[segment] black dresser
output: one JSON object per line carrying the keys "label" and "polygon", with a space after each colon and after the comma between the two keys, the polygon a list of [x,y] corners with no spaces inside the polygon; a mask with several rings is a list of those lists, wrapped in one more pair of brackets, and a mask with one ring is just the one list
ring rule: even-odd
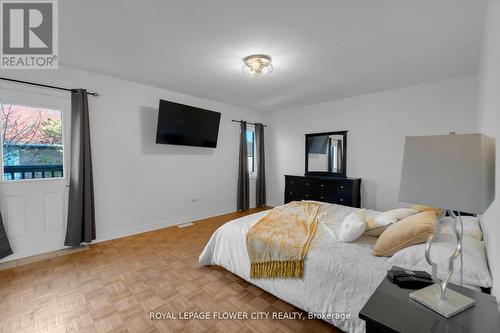
{"label": "black dresser", "polygon": [[314,200],[354,207],[360,207],[361,203],[360,191],[361,179],[357,178],[341,178],[314,176],[297,176],[285,175],[285,193],[284,198],[285,204],[291,201],[310,200]]}

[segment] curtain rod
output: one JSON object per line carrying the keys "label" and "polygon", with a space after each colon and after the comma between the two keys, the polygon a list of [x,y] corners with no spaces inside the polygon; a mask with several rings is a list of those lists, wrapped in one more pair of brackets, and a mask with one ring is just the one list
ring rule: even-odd
{"label": "curtain rod", "polygon": [[[72,89],[54,86],[42,84],[31,82],[13,79],[2,77],[0,77],[0,80],[23,84],[38,86],[46,88],[56,89],[61,90],[68,91],[72,92],[77,90],[76,89]],[[88,95],[91,95],[96,97],[101,96],[97,93],[93,92],[87,92]]]}
{"label": "curtain rod", "polygon": [[[242,120],[232,120],[232,122],[239,122],[240,123],[244,121]],[[251,122],[247,122],[247,124],[250,124],[255,125],[256,123]],[[267,127],[267,125],[263,125],[263,127]]]}

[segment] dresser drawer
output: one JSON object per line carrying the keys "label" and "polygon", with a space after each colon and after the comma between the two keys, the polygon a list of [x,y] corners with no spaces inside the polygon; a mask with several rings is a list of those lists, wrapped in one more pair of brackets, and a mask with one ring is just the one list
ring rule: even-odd
{"label": "dresser drawer", "polygon": [[315,199],[312,191],[299,191],[295,189],[287,188],[285,191],[285,202],[305,200],[313,200]]}
{"label": "dresser drawer", "polygon": [[288,178],[287,176],[286,181],[285,188],[288,189],[292,190],[301,191],[305,188],[305,179],[296,177],[292,177]]}
{"label": "dresser drawer", "polygon": [[302,191],[306,190],[312,191],[314,184],[314,180],[306,179],[307,178],[293,177],[287,177],[285,187],[291,189],[299,190]]}
{"label": "dresser drawer", "polygon": [[289,189],[288,188],[285,192],[285,203],[287,203],[293,201],[309,200],[312,199],[312,194],[302,192]]}
{"label": "dresser drawer", "polygon": [[348,206],[352,206],[353,205],[352,196],[353,195],[345,193],[343,194],[320,194],[315,197],[315,199],[319,201],[331,203]]}
{"label": "dresser drawer", "polygon": [[315,199],[315,200],[324,202],[328,202],[330,201],[328,200],[332,198],[328,195],[326,194],[316,194]]}
{"label": "dresser drawer", "polygon": [[336,193],[352,193],[352,184],[348,182],[336,181],[337,182],[322,181],[318,181],[316,185],[316,192],[323,195],[328,195]]}
{"label": "dresser drawer", "polygon": [[333,202],[340,205],[351,206],[353,205],[352,199],[352,195],[350,194],[345,193],[343,194],[339,194],[335,196],[334,195],[334,200],[331,202]]}

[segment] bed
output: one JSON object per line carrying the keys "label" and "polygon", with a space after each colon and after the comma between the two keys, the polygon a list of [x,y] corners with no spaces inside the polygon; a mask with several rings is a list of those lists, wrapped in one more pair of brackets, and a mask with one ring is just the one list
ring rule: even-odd
{"label": "bed", "polygon": [[[365,324],[357,315],[392,265],[387,262],[387,258],[373,257],[372,250],[377,238],[365,235],[352,243],[335,242],[334,237],[344,217],[356,209],[354,208],[332,204],[322,203],[318,227],[306,259],[303,279],[250,279],[250,264],[246,247],[246,233],[267,212],[261,212],[230,221],[215,231],[199,258],[200,265],[219,265],[257,286],[289,303],[326,321],[347,332],[365,332]],[[371,210],[367,210],[368,217],[373,216],[378,212]]]}
{"label": "bed", "polygon": [[[352,243],[344,243],[336,240],[341,224],[345,217],[358,208],[325,203],[320,203],[321,207],[318,216],[318,227],[304,262],[304,275],[302,279],[272,279],[268,278],[256,279],[250,278],[250,263],[247,250],[246,236],[249,229],[268,212],[261,212],[230,221],[216,229],[199,258],[200,265],[218,265],[287,302],[322,319],[347,332],[365,332],[365,322],[358,318],[358,313],[385,276],[388,269],[395,265],[411,269],[426,270],[430,271],[430,267],[422,259],[420,264],[407,264],[405,260],[398,262],[398,257],[405,257],[404,252],[417,253],[423,258],[425,244],[415,245],[402,250],[391,258],[372,256],[373,248],[377,240],[375,237],[364,235]],[[464,286],[480,291],[479,286],[491,288],[491,278],[487,265],[486,254],[483,242],[466,236],[464,242]],[[447,264],[449,255],[456,248],[454,240],[439,243],[443,265]],[[464,224],[464,235],[483,238],[473,230],[467,230],[468,224]],[[366,209],[367,219],[373,217],[381,212]],[[452,279],[455,284],[459,281],[458,270]],[[443,233],[447,224],[443,217]],[[476,220],[475,227],[480,228]],[[415,258],[415,253],[409,256]],[[468,281],[467,276],[473,276]]]}

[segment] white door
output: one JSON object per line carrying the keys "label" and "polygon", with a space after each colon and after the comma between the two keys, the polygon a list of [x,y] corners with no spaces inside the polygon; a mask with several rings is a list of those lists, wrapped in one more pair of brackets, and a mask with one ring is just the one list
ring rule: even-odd
{"label": "white door", "polygon": [[14,253],[1,261],[6,261],[62,249],[65,235],[68,194],[70,107],[70,94],[40,90],[15,86],[11,87],[2,85],[0,89],[0,101],[1,107],[0,130],[1,163],[0,172],[0,208],[9,240]]}

